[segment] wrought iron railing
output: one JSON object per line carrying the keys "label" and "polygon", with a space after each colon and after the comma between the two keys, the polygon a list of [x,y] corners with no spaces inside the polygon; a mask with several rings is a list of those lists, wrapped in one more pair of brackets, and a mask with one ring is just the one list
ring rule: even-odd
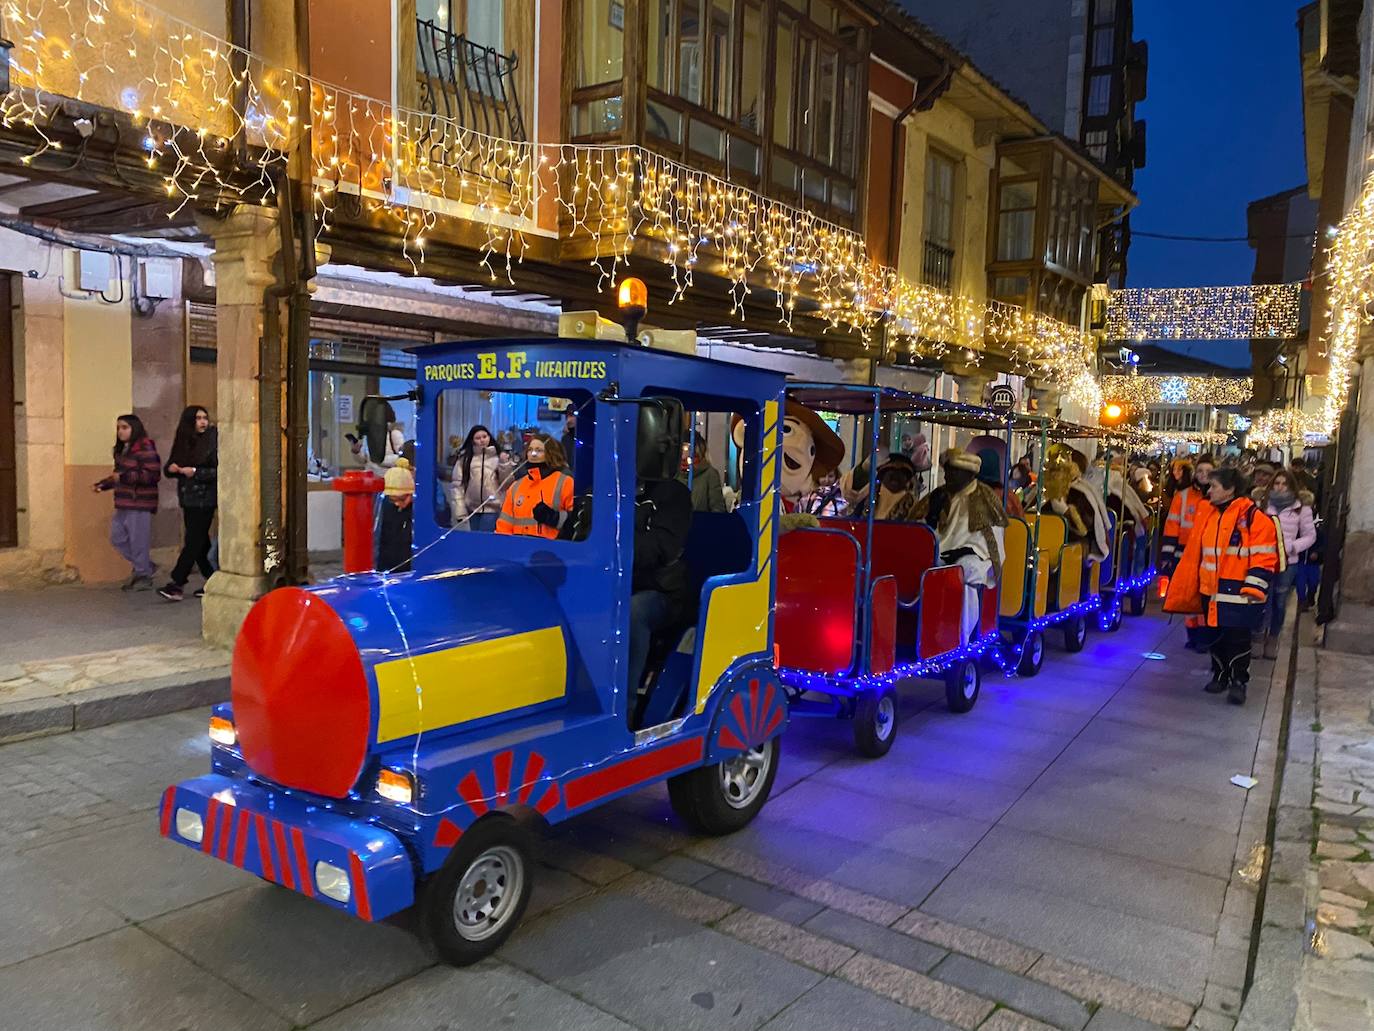
{"label": "wrought iron railing", "polygon": [[518,62],[514,54],[504,55],[492,48],[480,45],[429,20],[417,20],[417,70],[420,82],[420,104],[425,110],[487,135],[517,141],[527,140],[515,75]]}
{"label": "wrought iron railing", "polygon": [[924,245],[924,253],[922,277],[924,284],[948,291],[952,289],[955,252],[951,249],[927,240]]}

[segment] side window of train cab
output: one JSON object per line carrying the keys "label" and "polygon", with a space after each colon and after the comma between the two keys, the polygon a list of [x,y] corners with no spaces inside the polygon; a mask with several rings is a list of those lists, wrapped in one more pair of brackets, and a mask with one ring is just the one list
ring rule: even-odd
{"label": "side window of train cab", "polygon": [[466,532],[489,532],[583,541],[590,531],[594,422],[591,416],[595,402],[588,392],[570,391],[561,396],[525,392],[451,388],[440,394],[437,411],[435,519],[442,528]]}

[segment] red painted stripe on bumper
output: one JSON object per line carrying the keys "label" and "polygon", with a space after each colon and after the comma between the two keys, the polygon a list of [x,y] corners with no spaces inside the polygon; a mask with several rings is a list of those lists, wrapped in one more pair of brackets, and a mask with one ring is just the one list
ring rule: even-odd
{"label": "red painted stripe on bumper", "polygon": [[280,821],[270,817],[273,840],[273,853],[280,858],[279,867],[284,885],[294,890],[296,886],[292,868],[291,858],[286,839],[284,828]]}
{"label": "red painted stripe on bumper", "polygon": [[362,861],[358,854],[350,852],[349,856],[351,889],[353,893],[356,914],[362,919],[372,921],[372,916],[365,872]]}
{"label": "red painted stripe on bumper", "polygon": [[279,882],[273,860],[273,852],[268,834],[267,822],[265,816],[261,814],[253,814],[261,864],[266,878],[271,881]]}
{"label": "red painted stripe on bumper", "polygon": [[570,781],[564,789],[564,800],[568,809],[577,809],[624,789],[700,762],[704,754],[704,737],[699,736],[680,741],[666,747],[619,762],[606,768]]}
{"label": "red painted stripe on bumper", "polygon": [[219,812],[222,805],[217,799],[209,799],[200,846],[201,852],[210,853],[213,848],[215,833],[217,829]]}
{"label": "red painted stripe on bumper", "polygon": [[242,868],[244,864],[244,860],[249,833],[251,815],[247,810],[239,809],[235,830],[235,843],[232,861],[233,865]]}
{"label": "red painted stripe on bumper", "polygon": [[160,834],[165,837],[169,835],[172,823],[176,790],[175,786],[169,786],[163,793],[160,811]]}
{"label": "red painted stripe on bumper", "polygon": [[306,852],[304,836],[299,828],[291,827],[291,836],[297,867],[297,871],[301,890],[310,898],[314,895],[313,881]]}

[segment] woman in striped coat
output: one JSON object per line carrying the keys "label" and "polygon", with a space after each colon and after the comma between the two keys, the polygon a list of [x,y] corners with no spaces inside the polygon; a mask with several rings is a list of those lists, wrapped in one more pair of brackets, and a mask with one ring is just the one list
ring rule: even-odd
{"label": "woman in striped coat", "polygon": [[110,535],[112,545],[132,566],[131,576],[122,586],[123,590],[151,590],[155,568],[150,557],[152,519],[158,507],[158,484],[161,477],[161,464],[155,443],[148,435],[141,420],[134,413],[118,416],[116,427],[116,439],[113,449],[114,468],[111,474],[93,485],[95,492],[114,491],[115,496]]}

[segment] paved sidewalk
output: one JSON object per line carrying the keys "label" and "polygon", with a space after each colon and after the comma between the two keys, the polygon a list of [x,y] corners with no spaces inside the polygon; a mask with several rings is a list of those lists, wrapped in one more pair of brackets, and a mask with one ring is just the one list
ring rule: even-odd
{"label": "paved sidewalk", "polygon": [[883,761],[856,758],[844,723],[797,720],[786,734],[774,798],[753,826],[726,839],[695,840],[676,823],[660,786],[566,823],[544,846],[532,913],[498,957],[466,972],[445,968],[408,933],[409,917],[369,926],[156,837],[154,806],[165,783],[205,771],[204,712],[179,714],[0,746],[7,787],[0,804],[0,1028],[432,1028],[838,1029],[1145,1031],[1152,1027],[1229,1029],[1243,979],[1249,922],[1234,911],[1238,860],[1249,853],[1248,795],[1228,778],[1256,770],[1273,705],[1268,664],[1257,663],[1251,704],[1239,709],[1201,692],[1206,660],[1181,650],[1181,629],[1150,615],[1109,636],[1095,633],[1079,656],[1052,650],[1039,678],[988,682],[974,712],[952,717],[936,684],[905,686],[898,742]]}
{"label": "paved sidewalk", "polygon": [[0,592],[6,632],[0,647],[0,742],[57,733],[174,711],[227,698],[229,653],[205,644],[200,637],[200,602],[190,597],[179,603],[168,602],[151,592],[121,592],[117,587],[65,586],[34,590]]}
{"label": "paved sidewalk", "polygon": [[1311,807],[1315,844],[1312,862],[1317,898],[1307,900],[1316,917],[1301,975],[1296,1028],[1317,1031],[1366,1031],[1374,1026],[1374,824],[1374,673],[1368,656],[1322,651],[1316,653],[1316,719],[1310,728],[1316,732],[1316,767]]}

